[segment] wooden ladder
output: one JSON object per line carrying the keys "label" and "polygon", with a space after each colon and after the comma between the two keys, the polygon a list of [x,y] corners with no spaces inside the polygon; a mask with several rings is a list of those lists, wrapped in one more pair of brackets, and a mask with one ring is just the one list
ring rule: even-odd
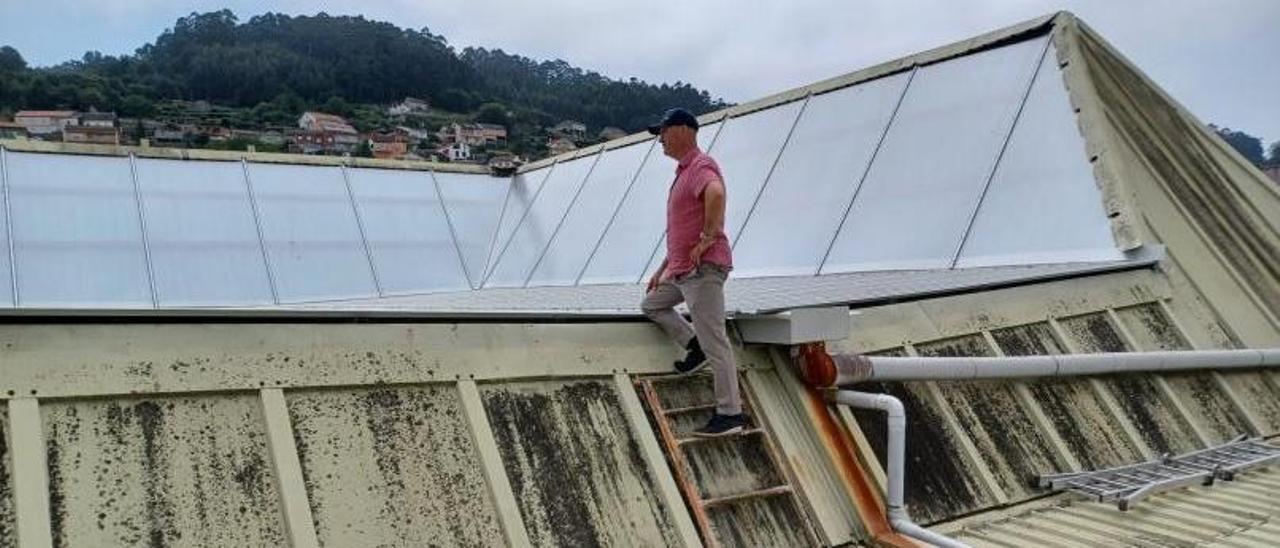
{"label": "wooden ladder", "polygon": [[[714,412],[715,403],[701,403],[682,407],[664,408],[661,387],[675,383],[697,381],[710,375],[704,373],[692,375],[669,375],[642,377],[634,381],[642,396],[673,469],[675,479],[689,506],[704,543],[710,547],[719,547],[722,543],[713,530],[708,510],[746,503],[761,498],[786,497],[802,523],[798,524],[802,535],[812,547],[820,544],[788,471],[783,465],[772,436],[755,412],[746,379],[740,377],[744,413],[748,420],[748,426],[738,433],[719,437],[695,437],[692,433],[676,432],[673,418],[684,414]],[[780,484],[754,490],[711,498],[703,498],[702,487],[698,485],[686,451],[695,446],[718,443],[747,437],[763,445],[774,473],[781,480]]]}

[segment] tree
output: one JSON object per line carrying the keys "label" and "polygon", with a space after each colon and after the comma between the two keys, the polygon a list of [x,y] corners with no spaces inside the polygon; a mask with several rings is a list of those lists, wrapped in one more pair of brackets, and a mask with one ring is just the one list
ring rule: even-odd
{"label": "tree", "polygon": [[27,69],[27,64],[18,51],[10,46],[4,46],[0,48],[0,72],[19,72]]}
{"label": "tree", "polygon": [[1271,144],[1269,151],[1268,165],[1272,167],[1280,167],[1280,141],[1276,141]]}
{"label": "tree", "polygon": [[483,123],[495,124],[505,126],[510,125],[510,114],[505,106],[499,103],[489,102],[481,105],[477,111],[475,121]]}
{"label": "tree", "polygon": [[1258,138],[1241,131],[1237,131],[1224,127],[1218,127],[1210,124],[1210,128],[1214,129],[1218,134],[1222,138],[1250,162],[1257,166],[1262,166],[1265,160],[1262,145],[1262,141]]}
{"label": "tree", "polygon": [[340,97],[336,96],[332,96],[321,106],[320,110],[327,113],[346,117],[350,117],[353,113],[352,105]]}
{"label": "tree", "polygon": [[140,118],[152,116],[155,110],[155,105],[151,100],[143,96],[136,94],[129,94],[121,102],[118,109],[120,114],[127,117],[136,117]]}

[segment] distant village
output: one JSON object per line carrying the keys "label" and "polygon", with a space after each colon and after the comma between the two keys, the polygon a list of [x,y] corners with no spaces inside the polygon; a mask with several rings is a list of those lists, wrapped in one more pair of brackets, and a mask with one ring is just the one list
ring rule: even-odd
{"label": "distant village", "polygon": [[[453,121],[428,130],[423,122],[432,109],[428,100],[410,97],[385,107],[388,119],[402,124],[375,131],[360,132],[343,116],[317,111],[303,112],[295,125],[242,129],[201,122],[200,109],[213,110],[220,107],[195,102],[179,115],[144,118],[120,118],[113,112],[54,110],[29,110],[16,112],[11,120],[0,120],[0,139],[34,140],[101,145],[130,145],[146,147],[207,148],[317,155],[362,156],[381,159],[465,163],[487,165],[497,170],[512,169],[529,160],[507,152],[508,129],[502,125]],[[608,127],[589,137],[585,123],[565,119],[550,129],[545,148],[550,156],[569,152],[585,144],[625,137],[626,132],[618,128]]]}

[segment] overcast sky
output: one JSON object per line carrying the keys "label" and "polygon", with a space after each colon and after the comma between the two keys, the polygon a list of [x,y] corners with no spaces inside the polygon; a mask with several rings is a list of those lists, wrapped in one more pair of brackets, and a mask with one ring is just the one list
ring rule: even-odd
{"label": "overcast sky", "polygon": [[420,0],[304,1],[227,0],[220,2],[181,0],[0,0],[0,43],[15,46],[32,65],[48,65],[75,58],[92,49],[109,54],[130,53],[187,13],[230,8],[243,21],[262,12],[350,14],[443,34],[455,47],[478,46],[501,49],[539,59],[559,58],[615,78],[635,77],[652,82],[687,81],[727,100],[741,102],[931,48],[1062,9],[1074,11],[1203,121],[1247,131],[1269,143],[1280,139],[1280,0],[872,0],[844,1],[652,0],[640,2],[570,0],[430,2]]}

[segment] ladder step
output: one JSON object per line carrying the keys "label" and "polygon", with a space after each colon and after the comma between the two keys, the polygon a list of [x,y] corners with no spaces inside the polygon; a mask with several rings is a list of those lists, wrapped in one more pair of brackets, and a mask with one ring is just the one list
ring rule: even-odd
{"label": "ladder step", "polygon": [[717,405],[716,403],[707,403],[709,404],[704,404],[682,407],[666,409],[662,412],[665,416],[669,416],[699,411],[714,409]]}
{"label": "ladder step", "polygon": [[765,489],[739,494],[710,499],[701,500],[702,507],[713,507],[736,503],[745,500],[770,497],[790,494],[794,491],[790,485],[783,485]]}
{"label": "ladder step", "polygon": [[752,427],[754,428],[747,428],[738,433],[709,437],[692,436],[677,439],[677,443],[682,446],[684,445],[705,442],[728,439],[732,439],[749,436],[758,435],[763,433],[763,429]]}

